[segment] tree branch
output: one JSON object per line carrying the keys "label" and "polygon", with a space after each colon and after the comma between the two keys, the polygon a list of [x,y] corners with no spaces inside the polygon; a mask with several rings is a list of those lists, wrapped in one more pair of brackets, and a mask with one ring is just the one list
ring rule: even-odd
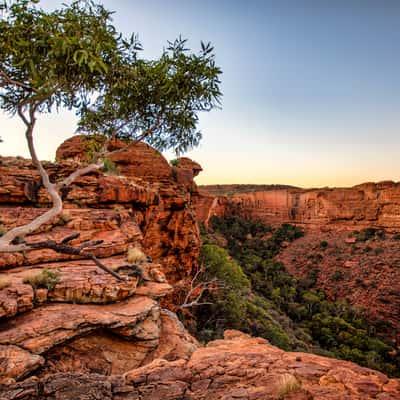
{"label": "tree branch", "polygon": [[[5,81],[6,84],[13,85],[22,88],[22,89],[30,91],[30,92],[39,93],[39,92],[37,89],[30,86],[22,82],[11,79],[3,70],[0,70],[0,76],[4,77]],[[6,85],[0,85],[3,87]]]}
{"label": "tree branch", "polygon": [[60,182],[54,185],[56,189],[60,189],[62,187],[68,186],[74,182],[74,180],[81,176],[85,175],[96,170],[97,170],[101,169],[104,165],[104,162],[94,163],[82,168],[75,171],[66,178]]}
{"label": "tree branch", "polygon": [[197,270],[190,284],[190,288],[187,294],[183,303],[177,308],[180,309],[189,308],[195,306],[206,305],[210,305],[214,303],[208,302],[200,302],[201,299],[205,291],[215,291],[223,289],[225,287],[225,283],[215,278],[209,281],[205,282],[201,282],[195,285],[195,283],[199,276],[204,270],[203,266],[200,266]]}
{"label": "tree branch", "polygon": [[127,282],[127,280],[114,271],[109,268],[105,265],[93,254],[85,251],[84,249],[88,247],[97,245],[102,243],[104,241],[100,240],[87,242],[82,243],[79,247],[73,247],[67,243],[80,236],[78,233],[69,236],[65,238],[59,243],[53,240],[48,240],[40,242],[29,243],[25,243],[28,249],[50,249],[62,254],[66,254],[79,256],[83,256],[89,258],[100,268],[113,276],[117,279],[123,282]]}

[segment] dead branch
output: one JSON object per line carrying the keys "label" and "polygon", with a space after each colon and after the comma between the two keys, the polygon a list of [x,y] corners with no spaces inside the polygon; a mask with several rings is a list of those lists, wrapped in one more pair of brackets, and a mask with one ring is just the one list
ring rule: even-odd
{"label": "dead branch", "polygon": [[210,305],[214,303],[208,302],[199,302],[206,291],[210,292],[214,291],[218,291],[225,288],[225,282],[214,278],[209,281],[196,283],[199,276],[204,271],[204,267],[200,266],[197,270],[196,273],[191,281],[190,288],[187,294],[183,303],[177,309],[182,309],[189,308],[195,306],[206,305]]}
{"label": "dead branch", "polygon": [[113,276],[117,279],[123,282],[127,282],[127,280],[117,273],[109,268],[105,265],[93,254],[85,251],[86,248],[101,244],[104,241],[100,240],[83,242],[77,247],[72,246],[67,244],[81,235],[78,232],[65,238],[58,243],[54,240],[49,240],[38,242],[28,243],[24,243],[28,249],[50,249],[62,254],[74,255],[79,256],[83,256],[89,258],[100,268]]}

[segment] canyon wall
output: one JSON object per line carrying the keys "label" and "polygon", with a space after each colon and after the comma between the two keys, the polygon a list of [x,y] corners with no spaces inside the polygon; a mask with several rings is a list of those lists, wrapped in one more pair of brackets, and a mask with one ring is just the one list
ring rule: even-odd
{"label": "canyon wall", "polygon": [[309,228],[326,228],[330,226],[335,228],[352,230],[371,226],[393,231],[400,230],[400,183],[387,181],[378,183],[367,183],[348,188],[303,189],[293,188],[269,188],[254,186],[241,190],[240,185],[226,185],[227,194],[221,195],[224,185],[217,187],[201,187],[202,195],[197,204],[196,209],[199,220],[206,223],[212,215],[237,215],[247,218],[259,219],[268,224],[294,223]]}
{"label": "canyon wall", "polygon": [[[200,238],[193,206],[202,204],[201,218],[209,218],[211,210],[225,212],[225,199],[200,195],[192,179],[202,168],[188,159],[181,159],[177,167],[171,167],[159,153],[143,143],[124,147],[117,143],[110,143],[109,150],[118,150],[111,158],[121,173],[117,175],[99,171],[83,176],[61,191],[65,206],[62,214],[25,239],[30,242],[49,240],[60,241],[74,233],[81,234],[70,243],[77,247],[88,241],[103,241],[86,249],[125,279],[122,283],[98,268],[86,256],[73,256],[42,249],[0,255],[0,398],[6,400],[92,400],[225,399],[293,399],[302,400],[367,399],[394,400],[400,397],[400,381],[351,363],[303,353],[287,353],[270,345],[265,339],[251,338],[239,332],[226,331],[224,340],[216,340],[204,348],[187,333],[175,315],[165,308],[175,309],[180,302],[192,279],[200,247]],[[30,221],[50,207],[50,201],[31,162],[22,158],[0,157],[0,232]],[[44,163],[52,181],[56,182],[81,166],[80,162],[86,155],[82,138],[77,136],[65,142],[57,152],[58,163]],[[126,258],[129,247],[140,247],[150,258],[140,264],[140,278]]]}

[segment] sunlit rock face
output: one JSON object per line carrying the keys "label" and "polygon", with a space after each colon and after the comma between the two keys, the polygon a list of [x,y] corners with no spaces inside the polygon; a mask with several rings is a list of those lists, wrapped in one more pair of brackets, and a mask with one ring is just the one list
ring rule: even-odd
{"label": "sunlit rock face", "polygon": [[29,379],[9,385],[4,385],[2,398],[6,400],[22,399],[38,400],[56,398],[68,400],[85,399],[102,399],[119,400],[142,399],[189,399],[233,399],[276,400],[280,399],[305,400],[367,400],[371,399],[396,400],[400,395],[400,382],[396,379],[388,379],[385,375],[356,365],[352,363],[304,353],[288,353],[273,346],[263,339],[250,337],[237,331],[225,331],[225,339],[212,342],[205,347],[197,349],[188,357],[173,361],[159,358],[141,367],[108,376],[86,372],[72,371],[40,376],[39,379]]}
{"label": "sunlit rock face", "polygon": [[[126,146],[124,142],[112,141],[109,145],[110,151],[119,150],[109,157],[116,165],[120,175],[96,172],[81,177],[62,192],[67,218],[57,223],[56,229],[49,224],[43,227],[33,239],[38,240],[42,237],[61,238],[74,231],[80,231],[82,242],[88,238],[104,240],[104,244],[94,251],[99,256],[111,256],[125,253],[129,245],[139,243],[154,260],[163,260],[162,267],[169,280],[173,282],[189,279],[199,252],[200,240],[194,211],[192,205],[193,199],[197,194],[197,188],[193,180],[193,170],[199,170],[192,166],[178,170],[191,172],[189,178],[179,182],[173,169],[159,152],[144,143],[137,143]],[[4,229],[24,223],[41,214],[44,207],[50,206],[48,195],[41,185],[39,176],[29,160],[10,158],[2,158],[0,164],[0,196],[1,218]],[[57,151],[57,163],[44,163],[52,180],[57,181],[81,166],[80,161],[86,158],[85,143],[81,136],[74,136],[62,144]],[[68,257],[49,251],[32,252],[24,254],[8,254],[0,260],[0,268],[54,261],[64,260]]]}
{"label": "sunlit rock face", "polygon": [[[45,249],[2,254],[0,258],[0,368],[1,382],[8,383],[21,380],[33,374],[40,377],[63,372],[110,375],[119,374],[146,364],[159,357],[169,360],[186,359],[199,345],[184,329],[174,315],[163,309],[166,305],[174,310],[178,303],[173,285],[185,287],[190,282],[199,252],[200,240],[191,198],[198,192],[193,181],[193,165],[189,167],[192,178],[183,183],[178,182],[172,168],[161,154],[146,144],[140,143],[127,147],[124,143],[115,141],[107,145],[110,151],[119,150],[109,158],[115,163],[118,174],[97,171],[81,177],[61,192],[64,202],[64,212],[25,239],[32,242],[52,239],[58,242],[74,233],[81,234],[69,244],[76,246],[88,241],[103,241],[97,245],[86,249],[114,271],[125,265],[120,274],[127,280],[123,283],[101,270],[84,256],[61,254]],[[0,159],[0,223],[3,231],[27,223],[44,212],[52,204],[30,160],[9,157]],[[57,151],[57,163],[44,163],[52,181],[56,182],[82,166],[87,157],[81,137],[77,136],[66,141]],[[138,247],[150,258],[141,265],[141,277],[129,274],[127,252],[130,247]],[[58,275],[53,286],[48,279],[41,287],[31,283],[43,272]]]}
{"label": "sunlit rock face", "polygon": [[[208,215],[229,215],[233,213],[248,218],[258,219],[269,224],[293,223],[302,225],[306,228],[330,227],[349,230],[373,226],[383,228],[390,231],[400,230],[400,183],[387,181],[378,183],[367,183],[348,188],[317,189],[277,188],[271,187],[263,190],[259,186],[248,187],[244,192],[239,185],[220,185],[218,190],[214,187],[200,187],[205,198],[197,207],[199,220],[206,222]],[[214,203],[213,198],[219,198]],[[226,194],[222,194],[224,189]]]}
{"label": "sunlit rock face", "polygon": [[[55,253],[50,250],[36,250],[0,255],[0,398],[6,400],[33,400],[52,399],[75,400],[204,399],[378,399],[383,400],[398,399],[400,395],[399,381],[351,363],[300,353],[287,353],[272,346],[265,339],[253,338],[236,331],[226,331],[224,340],[214,341],[204,348],[189,335],[172,312],[182,300],[180,289],[188,289],[196,266],[200,245],[195,206],[200,220],[209,219],[213,212],[224,213],[231,210],[227,199],[199,193],[193,178],[202,168],[196,163],[182,157],[173,167],[155,150],[144,144],[129,145],[126,149],[116,141],[108,144],[109,150],[120,150],[110,157],[119,171],[119,176],[100,171],[81,177],[62,193],[65,205],[63,214],[26,238],[29,242],[53,239],[59,241],[75,232],[81,233],[71,244],[78,246],[87,240],[102,240],[101,244],[88,249],[110,268],[119,272],[127,281],[123,283],[99,269],[87,258]],[[5,230],[32,220],[50,206],[50,201],[31,162],[20,158],[0,158],[0,227]],[[76,136],[63,144],[57,152],[58,163],[44,163],[52,180],[56,181],[80,167],[86,156],[80,136]],[[127,268],[127,250],[131,247],[141,248],[151,259],[141,263],[141,279]],[[36,286],[33,282],[45,269],[48,276],[58,276],[52,285],[47,276],[44,286]],[[280,195],[274,197],[276,204],[282,204]],[[288,391],[287,380],[295,383]]]}

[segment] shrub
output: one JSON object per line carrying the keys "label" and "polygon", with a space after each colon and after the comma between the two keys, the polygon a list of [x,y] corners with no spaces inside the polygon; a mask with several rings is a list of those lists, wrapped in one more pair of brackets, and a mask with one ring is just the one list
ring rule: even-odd
{"label": "shrub", "polygon": [[59,216],[59,223],[60,225],[64,225],[71,221],[72,218],[69,212],[67,211],[63,211]]}
{"label": "shrub", "polygon": [[131,264],[139,264],[148,262],[148,259],[144,252],[138,247],[134,247],[130,246],[128,249],[127,256],[128,262]]}
{"label": "shrub", "polygon": [[41,288],[46,288],[49,290],[53,290],[54,288],[60,280],[61,276],[60,272],[47,269],[43,269],[39,274],[33,275],[28,276],[23,279],[23,283],[32,285],[31,286],[36,289]]}
{"label": "shrub", "polygon": [[10,286],[11,284],[11,280],[9,276],[5,275],[0,275],[0,290]]}
{"label": "shrub", "polygon": [[170,160],[170,165],[175,167],[179,167],[180,163],[181,162],[177,159],[174,159]]}
{"label": "shrub", "polygon": [[378,247],[374,249],[374,255],[378,256],[378,255],[383,253],[384,251],[384,249],[380,247]]}
{"label": "shrub", "polygon": [[7,231],[3,225],[0,225],[0,237],[4,235]]}
{"label": "shrub", "polygon": [[320,242],[320,248],[323,250],[327,248],[328,246],[328,242],[324,240]]}
{"label": "shrub", "polygon": [[284,399],[285,396],[290,393],[298,390],[302,387],[300,383],[294,375],[288,373],[284,373],[284,374],[280,376],[277,384],[277,388],[279,399]]}
{"label": "shrub", "polygon": [[373,228],[367,228],[357,233],[356,238],[357,241],[362,241],[364,242],[370,239],[374,238],[377,231],[377,229]]}
{"label": "shrub", "polygon": [[344,275],[342,271],[341,270],[337,270],[331,275],[331,279],[334,281],[340,281],[344,279]]}
{"label": "shrub", "polygon": [[103,166],[101,170],[106,174],[111,175],[119,175],[120,173],[120,171],[116,164],[110,160],[106,158],[103,161]]}

